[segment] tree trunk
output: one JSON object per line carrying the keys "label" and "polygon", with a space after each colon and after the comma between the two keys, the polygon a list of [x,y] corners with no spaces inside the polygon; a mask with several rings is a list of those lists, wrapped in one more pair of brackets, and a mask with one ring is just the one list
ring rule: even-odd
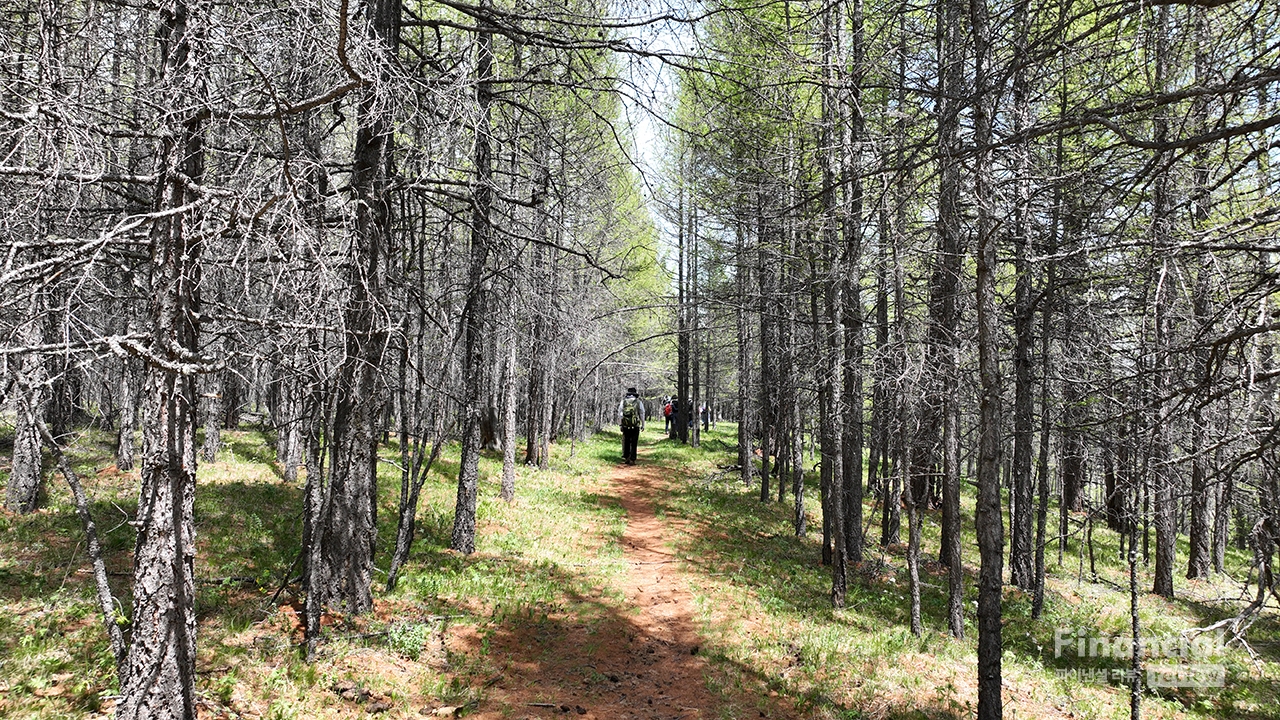
{"label": "tree trunk", "polygon": [[323,558],[323,547],[325,528],[324,519],[328,516],[329,493],[324,474],[326,450],[324,443],[331,435],[327,432],[328,404],[323,382],[318,378],[313,378],[304,409],[308,438],[308,452],[304,493],[303,534],[302,551],[305,557],[305,585],[307,597],[304,609],[306,646],[306,661],[313,662],[320,635],[323,604],[320,600],[328,583]]}
{"label": "tree trunk", "polygon": [[[43,445],[39,427],[46,412],[46,376],[44,360],[38,353],[24,353],[18,361],[21,374],[15,385],[15,390],[22,400],[16,404],[15,434],[11,468],[6,489],[5,507],[12,512],[23,514],[34,512],[40,505],[43,492],[42,449]],[[42,315],[39,309],[41,291],[33,289],[31,304],[33,310],[25,327],[21,342],[30,346],[41,344],[44,335],[41,331]]]}
{"label": "tree trunk", "polygon": [[[200,324],[200,259],[202,244],[196,216],[187,210],[156,218],[151,229],[151,352],[155,354],[146,372],[141,474],[133,565],[131,644],[117,712],[119,720],[154,718],[195,718],[196,622],[194,603],[196,436],[198,400],[195,375],[186,358],[198,356]],[[175,126],[161,144],[161,175],[153,210],[177,210],[197,200],[191,185],[201,183],[204,167],[203,128],[200,120],[189,120]],[[193,31],[185,2],[169,2],[162,5],[163,76],[179,96],[168,107],[186,107],[198,79],[193,76],[200,62],[192,56]]]}
{"label": "tree trunk", "polygon": [[777,290],[774,266],[771,233],[767,228],[764,213],[764,188],[760,188],[757,200],[757,273],[760,295],[759,323],[760,369],[758,423],[761,454],[760,487],[760,501],[765,502],[770,500],[771,455],[774,451],[776,416],[776,336],[775,307]]}
{"label": "tree trunk", "polygon": [[[839,44],[842,2],[837,1],[826,6],[821,17],[821,45],[823,78],[822,99],[822,116],[819,161],[821,166],[823,187],[820,198],[821,242],[826,277],[822,280],[825,316],[823,342],[817,350],[825,358],[821,388],[827,412],[827,426],[824,430],[824,462],[830,468],[826,502],[830,511],[829,527],[832,546],[832,603],[835,608],[844,607],[847,593],[848,547],[845,537],[844,447],[844,424],[840,405],[844,351],[841,266],[840,225],[835,193],[836,182],[842,169],[842,163],[836,142],[841,121],[840,100],[837,91],[841,53]],[[764,313],[762,310],[762,340],[765,332]],[[764,288],[764,262],[762,258],[762,292]],[[762,391],[762,403],[768,397]],[[762,385],[768,380],[762,375]]]}
{"label": "tree trunk", "polygon": [[[1216,503],[1213,534],[1213,563],[1215,572],[1222,574],[1224,570],[1225,556],[1228,543],[1230,515],[1234,492],[1234,474],[1228,474],[1221,483]],[[1216,466],[1221,468],[1226,464],[1222,462],[1222,450],[1217,453]]]}
{"label": "tree trunk", "polygon": [[[484,385],[485,348],[487,343],[486,317],[489,295],[485,272],[491,250],[492,234],[490,211],[492,200],[491,120],[490,113],[493,54],[491,28],[482,20],[477,31],[476,101],[479,113],[475,136],[475,183],[472,200],[471,241],[466,304],[463,321],[464,331],[463,363],[464,393],[462,411],[462,440],[454,522],[451,538],[451,548],[466,555],[475,551],[475,543],[479,472],[478,465],[481,446],[481,417],[485,408]],[[488,7],[488,0],[482,0],[481,7]]]}
{"label": "tree trunk", "polygon": [[204,437],[200,455],[202,461],[212,463],[216,461],[218,452],[221,446],[221,432],[224,410],[222,403],[223,391],[223,384],[222,379],[225,371],[209,373],[204,379],[204,391],[202,395],[204,411]]}
{"label": "tree trunk", "polygon": [[552,260],[546,256],[554,251],[546,248],[549,226],[546,206],[551,177],[548,137],[540,133],[538,140],[537,157],[531,202],[534,241],[530,248],[530,276],[534,287],[543,289],[533,310],[532,333],[529,344],[530,352],[526,421],[526,444],[525,463],[544,469],[548,467],[553,348],[555,340],[553,336],[554,322],[548,317],[553,305],[551,294],[554,290],[555,276]]}
{"label": "tree trunk", "polygon": [[244,410],[247,397],[247,392],[241,377],[229,369],[220,373],[221,383],[221,403],[223,408],[222,429],[233,430],[239,429],[241,415]]}
{"label": "tree trunk", "polygon": [[416,433],[411,453],[406,453],[405,473],[402,477],[401,499],[395,544],[388,573],[387,591],[395,590],[400,571],[407,560],[416,534],[416,513],[422,488],[444,445],[445,438],[443,414],[436,409],[433,413],[431,448],[430,454],[425,453],[423,432],[425,430],[415,412]]}
{"label": "tree trunk", "polygon": [[[390,254],[390,207],[387,200],[392,128],[386,113],[380,109],[379,87],[363,88],[358,107],[351,190],[357,209],[349,253],[347,282],[349,295],[344,312],[345,340],[344,358],[339,370],[331,443],[332,452],[322,547],[322,578],[325,584],[320,597],[307,599],[325,606],[338,605],[348,613],[359,614],[372,609],[372,578],[376,533],[378,445],[385,402],[379,379],[389,334],[380,314],[386,302],[386,259]],[[399,4],[390,0],[366,0],[364,10],[370,42],[387,58],[394,57],[398,34]]]}
{"label": "tree trunk", "polygon": [[[1056,265],[1050,262],[1045,271],[1045,285],[1040,305],[1040,369],[1041,381],[1039,397],[1040,405],[1040,429],[1036,466],[1037,505],[1036,509],[1035,582],[1032,605],[1032,617],[1039,620],[1043,608],[1046,570],[1045,555],[1047,536],[1047,517],[1049,501],[1049,459],[1051,432],[1050,353],[1057,279]],[[1059,183],[1054,185],[1049,231],[1044,254],[1050,256],[1058,252],[1059,234],[1063,225],[1063,189]],[[1056,176],[1062,176],[1064,160],[1064,134],[1060,130],[1055,136],[1055,152],[1054,171]],[[1059,113],[1066,113],[1067,89],[1065,77],[1059,87]]]}
{"label": "tree trunk", "polygon": [[910,610],[911,633],[916,637],[922,636],[921,600],[921,585],[919,567],[921,536],[921,515],[916,495],[912,488],[912,480],[907,474],[912,466],[907,456],[911,452],[912,440],[908,431],[908,415],[917,413],[910,413],[905,397],[899,404],[898,415],[897,462],[902,478],[903,495],[908,515],[908,542],[906,558],[909,578]]}
{"label": "tree trunk", "polygon": [[[883,446],[882,492],[883,504],[880,545],[886,547],[901,542],[901,510],[904,494],[906,469],[903,454],[897,443],[905,432],[904,418],[900,410],[893,409],[894,404],[900,408],[905,405],[907,399],[903,395],[903,382],[891,378],[899,378],[901,373],[902,335],[905,331],[903,309],[899,304],[903,293],[901,268],[897,262],[897,248],[898,236],[895,231],[891,253],[893,265],[893,285],[895,312],[893,334],[885,343],[884,407],[885,415],[882,428]],[[887,297],[884,322],[887,326]]]}
{"label": "tree trunk", "polygon": [[117,426],[116,457],[116,466],[119,471],[126,472],[133,470],[135,462],[135,432],[137,424],[137,393],[136,380],[138,373],[136,362],[128,358],[123,358],[121,362],[121,373],[118,383],[120,396],[119,407],[119,418]]}
{"label": "tree trunk", "polygon": [[1137,508],[1136,486],[1135,492],[1129,503],[1130,513],[1127,519],[1129,530],[1128,534],[1129,544],[1127,560],[1128,568],[1128,586],[1130,605],[1129,609],[1131,650],[1130,663],[1130,720],[1141,720],[1142,672],[1142,649],[1140,631],[1139,598],[1137,575],[1137,539],[1136,535],[1138,524],[1132,513]]}
{"label": "tree trunk", "polygon": [[[832,505],[832,483],[833,457],[837,450],[834,442],[832,412],[832,399],[829,393],[830,385],[824,380],[817,390],[819,413],[817,434],[820,448],[820,503],[823,517],[821,561],[822,565],[831,565],[834,560],[832,548],[833,539],[832,520],[834,512]],[[818,365],[815,369],[818,377],[824,377],[827,367],[824,350],[827,346],[825,304],[820,307],[820,296],[825,297],[828,282],[820,277],[820,262],[815,253],[810,259],[810,305],[812,324],[812,342],[816,352]]]}
{"label": "tree trunk", "polygon": [[[888,443],[889,427],[888,409],[890,396],[889,387],[889,311],[887,252],[888,239],[893,232],[889,217],[889,198],[885,198],[877,210],[878,234],[876,272],[875,309],[875,351],[872,366],[872,413],[867,472],[868,486],[871,493],[883,496],[886,490],[890,468]],[[886,502],[881,520],[882,539],[889,524],[888,506]]]}
{"label": "tree trunk", "polygon": [[978,609],[978,694],[977,717],[981,720],[996,720],[1002,717],[1002,598],[1004,545],[1000,474],[1001,438],[1001,379],[998,358],[1000,320],[996,308],[996,276],[998,269],[993,214],[989,204],[992,190],[990,141],[992,134],[987,69],[989,60],[988,11],[986,0],[970,0],[969,7],[974,46],[974,142],[980,149],[974,159],[974,195],[977,201],[978,220],[976,258],[977,345],[981,391],[979,427],[978,490],[975,517],[980,559]]}
{"label": "tree trunk", "polygon": [[842,219],[843,242],[842,275],[842,322],[845,326],[843,356],[843,406],[847,414],[843,442],[844,535],[849,563],[861,563],[863,553],[863,451],[864,439],[863,356],[864,350],[861,295],[862,219],[863,207],[860,154],[863,132],[861,86],[864,69],[863,0],[848,0],[851,28],[848,64],[853,68],[848,80],[848,121],[841,124],[848,129],[847,143],[841,143],[842,184],[847,190],[847,212]]}
{"label": "tree trunk", "polygon": [[281,410],[279,423],[277,429],[279,439],[277,459],[281,466],[283,480],[290,485],[296,485],[299,465],[303,462],[303,423],[301,422],[302,402],[296,369],[289,365],[280,379],[280,402]]}
{"label": "tree trunk", "polygon": [[[882,232],[879,239],[882,253],[882,267],[887,261],[892,269],[892,285],[894,313],[891,340],[885,347],[890,357],[882,359],[886,368],[886,414],[883,429],[883,446],[886,459],[884,501],[881,532],[881,544],[886,547],[900,541],[900,510],[904,495],[909,498],[912,488],[908,474],[908,402],[906,390],[906,332],[904,270],[899,251],[907,221],[906,200],[912,178],[906,168],[907,119],[904,115],[895,123],[896,160],[902,171],[886,199],[892,202],[892,208],[882,210]],[[906,101],[907,48],[907,6],[905,2],[899,8],[897,24],[897,102],[900,108]],[[918,567],[916,569],[913,630],[918,636]],[[884,297],[883,307],[878,303],[877,314],[884,313],[878,320],[888,332],[888,298]],[[887,227],[890,216],[894,225]],[[888,257],[884,252],[887,243]],[[918,531],[916,541],[918,553]]]}
{"label": "tree trunk", "polygon": [[[848,544],[844,541],[843,530],[845,523],[844,493],[840,480],[843,476],[843,423],[837,420],[830,422],[830,446],[827,450],[830,454],[831,480],[828,494],[831,513],[831,530],[833,551],[832,562],[832,602],[834,607],[844,607],[847,585]],[[838,276],[838,262],[832,261],[829,266],[830,277],[826,280],[826,352],[828,357],[824,383],[824,389],[829,407],[834,408],[838,407],[840,367],[840,358],[843,352],[844,344],[840,322],[842,315],[841,311],[840,282],[834,278]],[[828,238],[832,256],[835,255],[835,232],[831,230]]]}
{"label": "tree trunk", "polygon": [[[787,323],[788,327],[786,349],[788,369],[787,400],[786,409],[788,414],[786,424],[788,428],[787,459],[793,503],[793,525],[796,537],[804,537],[807,532],[807,519],[805,511],[804,488],[803,429],[802,430],[799,378],[799,335],[801,328],[798,308],[800,293],[793,293],[787,304]],[[793,234],[789,251],[791,258],[796,258],[799,250],[797,237]],[[779,475],[779,485],[785,484],[786,478]],[[801,275],[797,266],[792,274],[796,276]]]}
{"label": "tree trunk", "polygon": [[[1154,489],[1154,506],[1156,537],[1156,556],[1152,593],[1171,599],[1174,594],[1173,581],[1176,547],[1176,501],[1172,469],[1166,464],[1170,454],[1167,425],[1172,404],[1165,396],[1168,384],[1170,339],[1170,301],[1174,281],[1169,254],[1172,241],[1172,179],[1168,170],[1162,169],[1155,175],[1153,196],[1152,237],[1154,259],[1157,264],[1154,298],[1154,367],[1152,373],[1152,396],[1155,400],[1155,416],[1151,431],[1151,476]],[[1156,46],[1156,83],[1158,91],[1163,89],[1169,76],[1171,61],[1169,43],[1169,10],[1167,6],[1157,8]],[[1165,142],[1168,130],[1166,109],[1156,110],[1154,138],[1157,143]],[[1158,157],[1155,166],[1163,166]]]}
{"label": "tree trunk", "polygon": [[[1015,378],[1013,433],[1014,446],[1011,471],[1010,514],[1010,579],[1012,584],[1025,590],[1033,589],[1035,582],[1033,555],[1032,468],[1033,416],[1032,349],[1033,345],[1034,309],[1031,299],[1032,271],[1029,260],[1031,149],[1027,141],[1015,145],[1016,166],[1013,184],[1014,196],[1012,234],[1015,256],[1014,322],[1015,330],[1014,374]],[[1013,81],[1014,134],[1018,135],[1032,122],[1026,64],[1018,62]],[[1029,40],[1028,2],[1021,0],[1014,8],[1014,57],[1025,57]]]}
{"label": "tree trunk", "polygon": [[959,484],[958,380],[957,368],[958,339],[955,333],[958,321],[957,297],[959,284],[961,243],[961,209],[960,205],[961,161],[959,157],[959,119],[964,88],[962,21],[964,10],[961,0],[941,4],[939,18],[941,77],[938,94],[939,112],[938,150],[939,156],[938,254],[930,289],[929,365],[932,373],[931,416],[929,426],[942,428],[942,521],[940,562],[949,568],[948,626],[953,637],[963,637],[963,577],[961,563],[961,542]]}
{"label": "tree trunk", "polygon": [[749,325],[747,320],[746,297],[749,272],[745,247],[745,229],[738,223],[735,234],[735,256],[737,261],[735,283],[738,301],[735,310],[735,321],[737,333],[737,373],[738,377],[737,400],[738,424],[737,428],[738,462],[743,483],[749,485],[752,478],[752,441],[751,422],[749,417],[751,378]]}
{"label": "tree trunk", "polygon": [[[1214,506],[1215,494],[1211,492],[1208,462],[1204,454],[1205,436],[1205,423],[1202,411],[1202,392],[1197,392],[1191,419],[1191,495],[1189,499],[1190,526],[1187,578],[1208,578],[1213,568],[1212,529],[1216,510]],[[1209,162],[1207,146],[1197,146],[1193,151],[1193,195],[1192,224],[1194,232],[1204,232],[1210,215]],[[1200,337],[1208,337],[1213,333],[1210,303],[1210,279],[1216,262],[1206,258],[1198,263],[1192,301],[1196,329]],[[1196,85],[1201,87],[1211,81],[1207,48],[1208,38],[1207,15],[1204,7],[1192,9],[1194,21],[1195,59],[1194,66]],[[1213,382],[1213,367],[1210,349],[1203,343],[1194,350],[1195,364],[1200,387],[1211,387]],[[1208,132],[1208,98],[1198,97],[1192,100],[1191,121],[1198,132]]]}
{"label": "tree trunk", "polygon": [[[1115,532],[1121,532],[1125,529],[1123,525],[1124,509],[1124,493],[1121,483],[1120,475],[1122,471],[1121,463],[1117,456],[1116,443],[1106,442],[1101,450],[1104,457],[1104,467],[1105,517],[1108,528]],[[1125,428],[1122,423],[1118,441],[1121,446],[1127,442]]]}
{"label": "tree trunk", "polygon": [[502,379],[503,417],[503,461],[501,485],[501,498],[508,503],[514,501],[516,474],[515,470],[516,438],[516,369],[517,361],[516,344],[513,331],[507,340],[507,352]]}
{"label": "tree trunk", "polygon": [[700,382],[700,346],[702,341],[700,324],[699,251],[700,240],[697,224],[697,206],[691,206],[688,216],[689,227],[688,231],[689,253],[687,260],[688,286],[687,299],[689,337],[685,352],[686,384],[690,398],[688,421],[689,443],[694,447],[699,447],[701,439],[701,410],[702,396]]}

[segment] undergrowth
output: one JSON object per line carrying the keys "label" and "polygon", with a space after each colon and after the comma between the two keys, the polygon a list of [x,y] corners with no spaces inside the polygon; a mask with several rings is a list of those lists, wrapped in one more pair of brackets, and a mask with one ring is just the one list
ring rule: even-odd
{"label": "undergrowth", "polygon": [[[376,611],[367,617],[328,616],[319,660],[308,665],[300,653],[298,586],[302,489],[284,483],[270,451],[270,433],[248,428],[228,433],[217,462],[200,465],[197,494],[199,658],[197,664],[202,714],[304,719],[349,714],[355,706],[340,690],[355,686],[390,704],[393,715],[412,716],[441,707],[475,708],[508,660],[497,650],[506,643],[562,634],[570,624],[594,632],[625,621],[628,611],[617,581],[629,571],[619,542],[625,528],[624,512],[598,480],[619,461],[618,435],[607,431],[585,442],[555,444],[549,470],[520,466],[515,503],[498,498],[499,457],[482,458],[477,552],[465,557],[449,550],[457,467],[456,447],[445,453],[423,488],[413,551],[395,592],[384,592],[400,487],[394,442],[380,467]],[[722,718],[754,716],[761,696],[782,695],[810,718],[965,718],[976,696],[974,607],[977,554],[970,534],[965,541],[967,625],[961,641],[945,633],[946,576],[936,563],[939,517],[925,513],[922,573],[923,636],[911,636],[904,546],[871,543],[850,581],[846,608],[831,608],[829,568],[820,565],[821,514],[815,478],[805,480],[808,533],[795,536],[792,501],[760,503],[758,485],[744,486],[733,469],[735,426],[724,423],[705,434],[701,448],[685,447],[650,430],[642,441],[641,462],[664,467],[673,489],[657,506],[670,527],[670,542],[697,597],[710,689],[722,698]],[[80,525],[62,480],[50,473],[47,508],[29,516],[0,515],[0,716],[18,718],[81,717],[110,712],[115,692],[113,667],[85,558]],[[1055,656],[1055,631],[1127,632],[1127,573],[1115,534],[1098,526],[1092,533],[1098,575],[1090,573],[1082,532],[1071,536],[1060,560],[1051,546],[1044,618],[1030,619],[1030,598],[1011,587],[1005,593],[1005,717],[1127,718],[1127,687],[1112,680],[1083,682],[1076,671],[1123,668],[1124,662]],[[1273,612],[1250,630],[1256,659],[1234,646],[1214,660],[1226,668],[1223,688],[1146,691],[1146,717],[1280,719],[1280,632]],[[108,433],[87,429],[68,450],[92,498],[120,616],[129,617],[129,579],[138,476],[114,470]],[[1144,635],[1173,635],[1234,613],[1250,557],[1232,548],[1225,579],[1179,583],[1175,602],[1143,594],[1140,615]],[[965,495],[965,529],[971,534],[973,497]],[[875,498],[866,498],[866,520],[879,521]],[[1151,585],[1145,565],[1139,586]]]}

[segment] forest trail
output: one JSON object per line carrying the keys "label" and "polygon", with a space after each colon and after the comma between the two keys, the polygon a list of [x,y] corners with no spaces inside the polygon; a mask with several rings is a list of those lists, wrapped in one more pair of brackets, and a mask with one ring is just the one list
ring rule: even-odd
{"label": "forest trail", "polygon": [[[623,607],[610,606],[605,620],[597,625],[562,625],[562,632],[521,631],[495,642],[494,652],[509,653],[509,669],[471,716],[488,719],[563,717],[620,720],[689,720],[721,717],[725,701],[707,689],[705,660],[695,618],[694,596],[675,556],[665,547],[670,534],[670,519],[658,517],[655,499],[669,491],[671,469],[646,463],[642,446],[638,465],[617,467],[602,481],[601,494],[613,497],[626,512],[626,528],[620,543],[630,569],[614,586],[625,598]],[[746,717],[786,719],[791,717],[774,698],[735,698],[737,707],[752,708],[770,706],[769,710],[752,710]]]}

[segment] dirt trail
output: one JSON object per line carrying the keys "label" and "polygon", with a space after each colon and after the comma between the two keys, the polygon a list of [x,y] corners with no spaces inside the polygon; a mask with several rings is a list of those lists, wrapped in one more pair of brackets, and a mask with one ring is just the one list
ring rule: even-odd
{"label": "dirt trail", "polygon": [[[706,667],[696,626],[694,599],[674,557],[665,545],[669,530],[655,512],[655,498],[667,488],[666,469],[646,464],[642,455],[637,466],[621,466],[611,473],[600,490],[617,498],[628,516],[622,546],[631,570],[616,587],[626,595],[627,608],[610,607],[605,621],[591,625],[567,624],[554,630],[526,629],[490,641],[492,654],[507,653],[507,667],[472,717],[497,718],[577,717],[617,720],[666,720],[722,717],[722,700],[708,691],[704,675]],[[732,717],[790,717],[775,710],[759,711],[756,698],[743,698],[734,705],[751,710],[734,712]]]}

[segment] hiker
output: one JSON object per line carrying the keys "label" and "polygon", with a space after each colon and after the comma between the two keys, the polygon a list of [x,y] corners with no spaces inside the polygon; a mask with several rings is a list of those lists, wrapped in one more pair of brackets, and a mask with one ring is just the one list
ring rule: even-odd
{"label": "hiker", "polygon": [[680,416],[680,402],[678,397],[673,395],[670,399],[668,405],[670,409],[670,413],[667,417],[668,421],[668,428],[667,426],[668,437],[673,440],[678,438],[679,428],[678,424]]}
{"label": "hiker", "polygon": [[622,458],[625,463],[634,465],[636,460],[638,437],[644,427],[645,417],[645,404],[639,397],[636,388],[629,387],[619,407],[619,420],[623,438],[623,447]]}
{"label": "hiker", "polygon": [[672,398],[667,398],[664,405],[663,411],[665,422],[664,433],[670,433],[673,411],[673,403]]}
{"label": "hiker", "polygon": [[701,410],[702,426],[703,432],[708,432],[710,423],[711,411],[708,404],[703,404]]}

